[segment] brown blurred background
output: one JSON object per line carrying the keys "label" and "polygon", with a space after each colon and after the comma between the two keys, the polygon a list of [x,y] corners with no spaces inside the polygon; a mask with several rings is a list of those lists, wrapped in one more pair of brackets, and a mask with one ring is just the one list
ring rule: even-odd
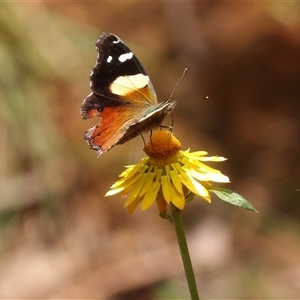
{"label": "brown blurred background", "polygon": [[97,123],[96,119],[82,122],[79,110],[82,101],[89,93],[89,75],[96,58],[95,41],[104,30],[115,33],[133,50],[146,68],[161,102],[169,96],[185,67],[189,70],[172,96],[179,101],[174,113],[175,122],[173,132],[182,141],[183,149],[200,150],[228,157],[228,161],[215,166],[231,178],[232,183],[227,187],[243,195],[259,210],[259,215],[225,203],[216,198],[209,204],[197,198],[187,205],[184,215],[192,259],[195,269],[200,296],[209,299],[235,299],[298,298],[300,294],[300,159],[300,2],[231,3],[219,2],[82,2],[69,3],[50,2],[30,3],[0,3],[0,96],[1,100],[0,119],[0,298],[185,299],[189,297],[173,229],[169,222],[160,218],[155,206],[144,212],[139,209],[129,217],[119,196],[104,198],[105,193],[126,165],[135,163],[144,155],[142,138],[137,138],[98,158],[96,152],[90,151],[83,138],[84,131]]}

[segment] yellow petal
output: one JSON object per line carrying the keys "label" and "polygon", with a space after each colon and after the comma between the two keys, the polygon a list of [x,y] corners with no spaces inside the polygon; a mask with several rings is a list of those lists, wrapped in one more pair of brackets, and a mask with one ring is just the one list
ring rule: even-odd
{"label": "yellow petal", "polygon": [[220,171],[205,164],[201,162],[198,162],[198,166],[197,170],[205,173],[214,173],[221,174],[221,172]]}
{"label": "yellow petal", "polygon": [[210,181],[210,179],[207,174],[206,174],[202,172],[198,172],[195,170],[191,168],[189,168],[183,167],[184,171],[194,178],[198,180],[199,181],[204,181],[202,182]]}
{"label": "yellow petal", "polygon": [[210,181],[217,182],[225,183],[229,183],[230,181],[229,177],[222,174],[223,173],[216,174],[218,173],[213,174],[215,173],[211,173],[206,175],[210,178]]}
{"label": "yellow petal", "polygon": [[134,168],[136,165],[128,165],[130,166],[125,166],[126,169],[119,175],[119,177],[123,177],[130,173]]}
{"label": "yellow petal", "polygon": [[196,152],[192,152],[190,155],[198,157],[201,156],[207,155],[209,153],[205,151],[194,151]]}
{"label": "yellow petal", "polygon": [[156,185],[152,188],[154,189],[149,189],[145,195],[142,204],[142,210],[144,210],[148,208],[153,204],[157,197],[158,191],[159,191],[161,186],[159,182],[156,182]]}
{"label": "yellow petal", "polygon": [[182,183],[191,191],[195,194],[199,195],[200,196],[209,202],[210,202],[210,196],[208,192],[203,186],[190,176],[186,173],[184,171],[180,165],[178,164],[173,164],[176,165],[176,169],[180,172],[179,178],[180,178]]}
{"label": "yellow petal", "polygon": [[183,209],[185,205],[185,198],[183,194],[183,193],[178,192],[174,185],[170,182],[170,180],[169,176],[165,175],[164,174],[161,178],[162,188],[163,196],[166,202],[168,203],[172,202],[176,206],[181,209]]}
{"label": "yellow petal", "polygon": [[140,176],[140,180],[138,180],[135,184],[133,189],[130,194],[125,203],[125,207],[129,205],[131,203],[136,199],[137,199],[143,187],[145,182],[144,179],[146,176],[146,174],[142,174],[142,176]]}
{"label": "yellow petal", "polygon": [[178,192],[176,188],[171,184],[170,188],[171,188],[172,199],[171,202],[177,207],[182,210],[183,208],[184,210],[185,202],[185,198],[183,194]]}
{"label": "yellow petal", "polygon": [[211,202],[211,197],[208,191],[203,185],[199,183],[191,177],[189,175],[189,178],[191,181],[197,192],[195,193],[198,195],[206,200],[206,201]]}
{"label": "yellow petal", "polygon": [[181,155],[182,153],[188,160],[209,161],[218,162],[223,161],[228,159],[226,158],[225,158],[221,156],[206,156],[208,153],[205,151],[198,151],[190,153],[189,153],[185,151],[181,151]]}
{"label": "yellow petal", "polygon": [[168,204],[171,200],[172,202],[172,193],[171,188],[170,179],[167,175],[163,175],[162,174],[161,179],[162,190],[164,198]]}
{"label": "yellow petal", "polygon": [[135,186],[133,185],[131,185],[127,187],[122,191],[121,198],[127,197],[128,194],[133,190]]}
{"label": "yellow petal", "polygon": [[123,184],[126,182],[126,179],[121,179],[119,180],[118,180],[114,183],[112,185],[110,188],[110,189],[114,189],[119,187],[123,185],[125,186],[127,186]]}
{"label": "yellow petal", "polygon": [[176,167],[177,172],[181,174],[178,175],[180,180],[188,189],[197,194],[197,190],[194,187],[192,183],[187,175],[179,164],[174,164],[173,166],[174,170]]}
{"label": "yellow petal", "polygon": [[118,193],[119,193],[124,190],[124,187],[119,187],[121,188],[113,189],[109,190],[105,195],[105,197],[114,195]]}
{"label": "yellow petal", "polygon": [[139,204],[141,203],[142,199],[143,198],[138,198],[138,199],[127,206],[128,213],[131,214],[132,214]]}
{"label": "yellow petal", "polygon": [[128,177],[124,177],[124,178],[117,181],[111,186],[111,188],[115,188],[121,186],[119,185],[124,185],[124,187],[130,186],[131,185],[137,181],[144,173],[148,167],[145,165],[141,168],[137,169],[132,175]]}
{"label": "yellow petal", "polygon": [[141,171],[139,170],[146,169],[147,169],[147,166],[141,162],[137,164],[132,168],[127,172],[126,172],[127,170],[124,171],[121,175],[124,173],[127,173],[121,177],[128,179],[134,175],[136,173]]}
{"label": "yellow petal", "polygon": [[144,195],[146,193],[153,183],[153,179],[155,178],[155,174],[153,172],[149,172],[148,174],[147,172],[145,179],[144,178],[145,182],[145,183],[142,190],[141,191],[139,195],[140,197]]}
{"label": "yellow petal", "polygon": [[171,170],[170,173],[170,175],[172,182],[179,193],[183,194],[182,185],[180,179],[179,179],[177,171],[173,170]]}
{"label": "yellow petal", "polygon": [[183,168],[186,173],[187,173],[194,178],[200,181],[204,181],[223,182],[229,182],[229,178],[220,172],[216,170],[213,171],[215,172],[205,172],[207,173],[200,172],[192,168],[189,168],[184,166]]}
{"label": "yellow petal", "polygon": [[217,162],[221,162],[227,160],[227,158],[220,156],[212,156],[208,157],[202,157],[198,160],[203,161],[208,161]]}

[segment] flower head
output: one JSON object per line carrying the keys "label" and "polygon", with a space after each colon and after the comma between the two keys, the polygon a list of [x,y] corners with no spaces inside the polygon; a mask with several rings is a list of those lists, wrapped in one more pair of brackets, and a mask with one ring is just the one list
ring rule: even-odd
{"label": "flower head", "polygon": [[164,213],[168,204],[172,203],[181,210],[185,208],[186,198],[192,193],[199,196],[205,201],[210,202],[211,198],[208,189],[212,184],[212,182],[229,182],[229,178],[217,170],[203,163],[208,161],[215,162],[225,161],[225,157],[215,156],[208,157],[206,151],[189,152],[189,150],[181,151],[181,145],[171,132],[165,130],[155,131],[144,149],[148,156],[141,159],[140,162],[134,165],[127,166],[125,171],[120,175],[120,179],[115,182],[105,196],[110,196],[119,193],[127,197],[125,204],[130,214],[141,204],[142,210],[148,209],[156,200],[160,212]]}

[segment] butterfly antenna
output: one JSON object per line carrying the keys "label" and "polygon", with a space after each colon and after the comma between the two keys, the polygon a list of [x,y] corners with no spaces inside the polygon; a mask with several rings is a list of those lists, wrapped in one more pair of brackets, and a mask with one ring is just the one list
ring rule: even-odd
{"label": "butterfly antenna", "polygon": [[171,93],[169,97],[169,99],[171,99],[178,85],[186,73],[187,72],[187,68],[185,68],[181,76],[177,82]]}

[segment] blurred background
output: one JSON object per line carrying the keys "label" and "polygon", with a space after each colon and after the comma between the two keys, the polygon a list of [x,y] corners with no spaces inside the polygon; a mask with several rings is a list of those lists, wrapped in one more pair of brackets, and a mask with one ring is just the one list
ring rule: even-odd
{"label": "blurred background", "polygon": [[184,149],[203,150],[229,158],[225,163],[213,165],[232,179],[227,187],[241,194],[255,206],[259,214],[244,210],[213,198],[211,205],[197,198],[188,204],[183,214],[200,296],[209,299],[235,299],[298,298],[300,294],[300,92],[300,4],[296,2],[227,3],[223,2],[50,2],[33,3],[0,3],[0,104],[0,298],[183,299],[189,296],[173,228],[167,220],[161,219],[155,206],[144,212],[139,209],[130,217],[123,207],[124,201],[119,196],[104,198],[106,192],[126,165],[135,163],[144,156],[142,139],[138,137],[98,158],[96,152],[90,150],[83,138],[84,131],[98,123],[97,119],[82,121],[79,109],[84,98],[90,93],[89,76],[96,59],[95,42],[103,31],[115,33],[135,52],[151,78],[160,101],[167,99],[186,66],[188,70],[172,97],[179,101],[175,111],[173,132],[181,141]]}

